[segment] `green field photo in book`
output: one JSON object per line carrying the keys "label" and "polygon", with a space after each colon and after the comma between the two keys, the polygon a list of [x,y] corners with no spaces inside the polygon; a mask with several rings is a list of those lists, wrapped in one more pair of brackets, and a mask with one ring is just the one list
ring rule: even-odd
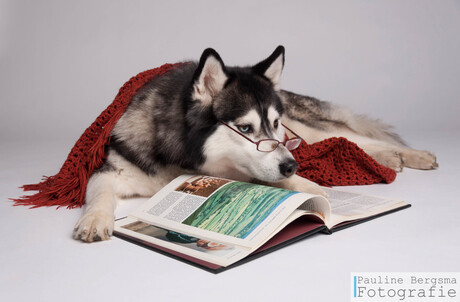
{"label": "green field photo in book", "polygon": [[115,236],[173,257],[216,273],[243,263],[298,240],[319,232],[330,233],[370,219],[411,206],[404,201],[392,199],[346,192],[325,188],[328,198],[266,186],[200,175],[183,175],[174,180],[128,216],[116,221],[114,232]]}

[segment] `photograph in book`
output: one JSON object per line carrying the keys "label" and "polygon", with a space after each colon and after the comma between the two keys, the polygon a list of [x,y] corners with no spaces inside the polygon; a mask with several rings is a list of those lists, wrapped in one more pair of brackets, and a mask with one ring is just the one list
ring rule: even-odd
{"label": "photograph in book", "polygon": [[289,197],[297,193],[292,191],[271,187],[239,182],[230,182],[219,189],[216,193],[211,196],[194,212],[182,222],[184,224],[238,238],[245,238],[263,221],[271,214],[276,207]]}
{"label": "photograph in book", "polygon": [[234,250],[234,247],[217,242],[206,240],[165,229],[148,224],[140,221],[136,221],[122,226],[123,228],[142,234],[164,241],[172,243],[198,251],[219,256],[224,256],[233,250]]}
{"label": "photograph in book", "polygon": [[223,179],[207,176],[196,176],[190,178],[183,182],[180,186],[175,189],[175,191],[196,195],[204,197],[208,197],[215,191],[223,185],[231,181],[229,180]]}

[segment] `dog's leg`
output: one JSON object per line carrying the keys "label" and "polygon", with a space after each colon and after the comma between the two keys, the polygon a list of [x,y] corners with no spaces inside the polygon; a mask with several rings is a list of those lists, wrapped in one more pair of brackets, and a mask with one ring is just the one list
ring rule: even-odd
{"label": "dog's leg", "polygon": [[375,160],[379,163],[396,171],[401,172],[405,166],[406,167],[415,169],[428,170],[437,168],[436,156],[427,151],[414,149],[402,144],[398,144],[391,142],[384,141],[358,135],[354,133],[344,133],[346,138],[354,142]]}
{"label": "dog's leg", "polygon": [[83,215],[76,225],[74,230],[73,237],[83,241],[90,242],[109,239],[113,231],[114,219],[114,213],[117,203],[117,199],[132,196],[141,196],[150,197],[177,176],[181,172],[174,169],[166,169],[159,171],[153,176],[149,176],[140,169],[129,162],[112,150],[111,150],[102,169],[93,173],[88,182],[86,194],[86,207]]}
{"label": "dog's leg", "polygon": [[289,190],[307,193],[317,195],[321,195],[327,197],[327,194],[323,191],[319,185],[309,180],[295,174],[290,177],[278,182],[269,183],[269,185]]}
{"label": "dog's leg", "polygon": [[400,155],[396,150],[396,148],[386,147],[388,146],[383,146],[376,144],[378,145],[358,145],[369,155],[376,161],[380,164],[387,167],[391,168],[397,172],[402,172],[404,165],[402,159]]}
{"label": "dog's leg", "polygon": [[438,168],[437,160],[435,155],[427,151],[426,151],[407,148],[400,151],[400,153],[404,166],[411,168],[425,170],[429,170]]}
{"label": "dog's leg", "polygon": [[90,242],[94,241],[107,240],[111,235],[113,231],[114,217],[114,211],[116,207],[115,189],[118,185],[117,176],[115,171],[111,171],[109,172],[95,172],[90,178],[87,185],[86,200],[86,208],[84,214],[77,223],[74,229],[73,237],[80,240]]}
{"label": "dog's leg", "polygon": [[308,126],[300,122],[289,119],[286,119],[286,124],[310,144],[318,142],[331,137],[344,137],[355,143],[379,163],[400,172],[405,167],[425,170],[434,169],[438,167],[435,156],[431,152],[413,149],[403,144],[398,144],[397,141],[386,141],[382,139],[371,138],[357,133],[345,128],[336,129],[332,131],[319,130]]}
{"label": "dog's leg", "polygon": [[438,163],[436,161],[436,156],[427,151],[418,150],[407,147],[403,147],[399,146],[382,144],[362,144],[364,145],[359,145],[362,149],[379,163],[393,169],[398,172],[402,171],[403,167],[414,168],[412,169],[429,170],[434,169],[438,167]]}

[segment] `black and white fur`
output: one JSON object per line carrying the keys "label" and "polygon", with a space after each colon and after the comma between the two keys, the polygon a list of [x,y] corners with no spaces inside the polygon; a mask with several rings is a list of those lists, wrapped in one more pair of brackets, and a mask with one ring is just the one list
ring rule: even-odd
{"label": "black and white fur", "polygon": [[85,213],[74,228],[74,238],[89,242],[108,239],[113,231],[114,212],[118,198],[133,196],[151,196],[178,175],[185,173],[197,173],[268,184],[284,188],[318,194],[324,194],[320,187],[308,180],[294,174],[297,166],[290,152],[282,144],[272,153],[259,152],[254,145],[219,122],[222,121],[244,133],[254,141],[271,137],[282,142],[285,134],[281,121],[311,143],[335,136],[343,136],[355,142],[379,162],[400,171],[403,166],[421,169],[431,169],[437,166],[435,157],[428,152],[411,149],[386,125],[363,116],[357,116],[344,109],[316,99],[284,91],[279,88],[281,74],[284,64],[284,48],[280,45],[267,59],[251,67],[227,67],[215,50],[208,49],[204,51],[199,62],[186,63],[146,84],[133,98],[129,106],[112,131],[110,144],[107,149],[108,156],[102,167],[94,172],[90,178],[87,187]]}

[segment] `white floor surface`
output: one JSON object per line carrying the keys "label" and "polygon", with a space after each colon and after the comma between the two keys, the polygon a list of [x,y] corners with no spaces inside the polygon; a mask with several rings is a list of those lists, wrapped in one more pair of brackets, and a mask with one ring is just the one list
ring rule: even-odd
{"label": "white floor surface", "polygon": [[[231,270],[215,275],[162,255],[115,238],[104,242],[87,244],[71,239],[71,232],[83,209],[47,208],[30,209],[22,206],[14,207],[9,199],[23,194],[17,187],[23,184],[36,182],[44,175],[53,175],[58,171],[73,144],[73,140],[62,142],[32,142],[28,141],[2,142],[0,146],[0,227],[1,244],[0,255],[0,301],[195,301],[212,298],[221,301],[348,301],[350,294],[350,272],[384,272],[460,271],[460,139],[459,133],[435,133],[427,134],[415,133],[405,137],[415,147],[431,150],[437,154],[440,167],[434,171],[419,171],[406,169],[398,175],[394,183],[345,188],[348,190],[370,194],[403,198],[412,204],[411,208],[336,233],[330,236],[319,234]],[[118,211],[119,215],[136,206],[125,201]]]}

